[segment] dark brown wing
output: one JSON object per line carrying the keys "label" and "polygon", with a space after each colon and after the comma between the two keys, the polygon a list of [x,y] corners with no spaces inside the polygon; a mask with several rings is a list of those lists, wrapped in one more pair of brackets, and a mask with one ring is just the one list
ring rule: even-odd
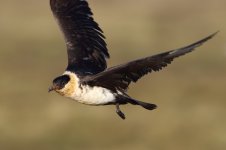
{"label": "dark brown wing", "polygon": [[152,56],[140,59],[124,64],[114,67],[110,68],[105,71],[95,75],[84,78],[83,81],[84,84],[88,84],[92,86],[101,86],[109,89],[115,92],[119,91],[124,92],[126,91],[128,87],[131,82],[135,82],[143,76],[148,73],[150,73],[153,71],[158,71],[165,67],[172,62],[174,58],[181,56],[192,51],[197,47],[201,45],[205,42],[213,37],[216,33],[213,34],[203,39],[188,46],[179,49],[173,50],[159,54]]}
{"label": "dark brown wing", "polygon": [[66,42],[68,57],[68,65],[67,70],[75,72],[82,75],[92,74],[96,74],[106,69],[107,65],[106,60],[109,56],[105,41],[104,40],[104,36],[102,31],[98,25],[94,20],[92,16],[93,15],[88,5],[87,1],[83,0],[50,0],[50,4],[52,11],[54,15],[57,19],[62,30],[64,34]]}

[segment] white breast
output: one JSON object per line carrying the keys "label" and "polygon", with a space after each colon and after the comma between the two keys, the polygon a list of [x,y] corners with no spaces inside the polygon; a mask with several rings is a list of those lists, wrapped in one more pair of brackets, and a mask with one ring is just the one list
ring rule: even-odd
{"label": "white breast", "polygon": [[115,96],[107,89],[100,87],[91,87],[87,85],[83,85],[77,89],[71,97],[73,99],[81,103],[91,105],[101,105],[106,104],[110,102],[114,102],[115,100]]}

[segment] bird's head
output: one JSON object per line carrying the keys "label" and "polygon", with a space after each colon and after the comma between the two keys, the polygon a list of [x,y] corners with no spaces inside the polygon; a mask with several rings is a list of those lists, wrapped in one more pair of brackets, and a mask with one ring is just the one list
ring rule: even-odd
{"label": "bird's head", "polygon": [[70,76],[68,75],[64,75],[57,77],[53,80],[52,85],[51,87],[50,85],[49,92],[54,91],[58,92],[58,93],[64,89],[69,82],[70,80]]}
{"label": "bird's head", "polygon": [[78,87],[79,81],[79,80],[75,74],[67,71],[63,75],[58,77],[53,80],[53,84],[52,85],[49,89],[49,92],[54,91],[55,91],[61,95],[64,96],[69,97],[73,96],[73,94]]}

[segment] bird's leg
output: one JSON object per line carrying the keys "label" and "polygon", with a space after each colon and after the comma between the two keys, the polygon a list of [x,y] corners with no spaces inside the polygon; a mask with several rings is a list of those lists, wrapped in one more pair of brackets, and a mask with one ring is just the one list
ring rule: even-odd
{"label": "bird's leg", "polygon": [[119,103],[116,103],[116,112],[124,121],[125,117],[124,113],[120,110],[119,105]]}

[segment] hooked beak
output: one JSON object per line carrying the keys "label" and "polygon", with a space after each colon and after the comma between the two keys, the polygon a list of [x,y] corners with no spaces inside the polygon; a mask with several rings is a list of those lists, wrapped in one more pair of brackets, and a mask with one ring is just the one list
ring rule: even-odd
{"label": "hooked beak", "polygon": [[50,86],[52,87],[49,87],[48,92],[53,92],[51,91],[55,90],[54,86]]}

